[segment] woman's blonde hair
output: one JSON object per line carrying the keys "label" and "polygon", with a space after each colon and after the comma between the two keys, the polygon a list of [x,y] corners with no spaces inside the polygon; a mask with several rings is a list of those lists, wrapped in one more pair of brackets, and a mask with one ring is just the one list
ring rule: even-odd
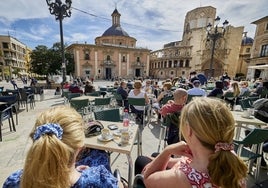
{"label": "woman's blonde hair", "polygon": [[235,125],[234,119],[230,111],[224,102],[220,101],[220,100],[202,97],[197,97],[199,98],[194,98],[191,102],[184,107],[181,114],[180,125],[181,127],[186,125],[186,122],[191,127],[194,133],[203,146],[214,152],[209,158],[208,170],[212,183],[223,188],[241,188],[240,182],[247,176],[247,167],[243,161],[230,151],[224,151],[222,150],[215,152],[215,145],[220,142],[227,143],[231,144],[233,141]]}
{"label": "woman's blonde hair", "polygon": [[163,87],[167,87],[167,90],[171,90],[172,86],[172,83],[170,82],[165,82],[163,85]]}
{"label": "woman's blonde hair", "polygon": [[142,86],[142,84],[140,80],[136,80],[134,83],[134,88],[136,89],[140,89]]}
{"label": "woman's blonde hair", "polygon": [[[70,187],[71,185],[69,178],[70,169],[74,161],[75,154],[79,148],[83,147],[85,138],[84,135],[83,120],[80,114],[73,109],[69,107],[63,106],[51,108],[42,113],[38,116],[33,129],[30,134],[30,137],[34,140],[32,145],[27,155],[21,179],[20,187],[25,188],[36,188],[34,187],[43,188],[61,188]],[[62,139],[60,139],[54,134],[43,134],[40,138],[34,139],[33,135],[34,136],[36,128],[42,125],[51,123],[58,124],[63,130]]]}
{"label": "woman's blonde hair", "polygon": [[240,91],[239,87],[238,82],[232,82],[231,85],[232,88],[233,86],[233,92],[235,97],[238,97],[236,96],[240,95]]}

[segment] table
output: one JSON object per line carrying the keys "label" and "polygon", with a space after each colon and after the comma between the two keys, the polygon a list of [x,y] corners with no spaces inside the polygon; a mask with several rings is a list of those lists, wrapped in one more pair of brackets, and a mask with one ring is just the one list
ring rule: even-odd
{"label": "table", "polygon": [[[128,187],[131,187],[132,183],[133,169],[133,162],[131,156],[132,149],[136,139],[137,136],[138,138],[138,147],[140,147],[140,137],[139,139],[140,134],[136,134],[139,132],[139,128],[137,124],[133,126],[129,126],[129,131],[132,132],[129,144],[120,146],[118,144],[120,141],[120,137],[115,136],[113,140],[108,142],[102,142],[97,139],[98,136],[91,137],[85,139],[85,146],[90,148],[102,150],[124,154],[127,156],[129,168],[128,171]],[[121,122],[100,121],[104,126],[106,129],[109,124],[116,124],[119,128],[119,129],[123,128],[123,123]]]}
{"label": "table", "polygon": [[79,100],[88,99],[90,103],[91,102],[93,101],[97,98],[104,98],[100,96],[88,96],[84,95],[82,96],[77,97],[70,99],[73,100]]}
{"label": "table", "polygon": [[5,105],[9,103],[0,101],[0,105]]}
{"label": "table", "polygon": [[242,126],[243,128],[242,124],[246,125],[245,129],[246,127],[247,129],[247,125],[252,125],[258,128],[263,128],[261,127],[266,126],[268,125],[264,122],[258,119],[253,116],[250,116],[250,118],[247,118],[243,117],[243,112],[239,111],[231,111],[235,121],[237,123],[235,139],[239,140],[240,135],[241,131]]}

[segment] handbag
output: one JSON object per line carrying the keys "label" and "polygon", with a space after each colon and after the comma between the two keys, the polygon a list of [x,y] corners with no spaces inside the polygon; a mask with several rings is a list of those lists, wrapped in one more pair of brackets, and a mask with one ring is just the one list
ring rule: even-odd
{"label": "handbag", "polygon": [[104,127],[100,121],[99,121],[93,120],[95,121],[91,121],[85,124],[85,128],[84,133],[85,131],[85,137],[87,137],[96,136],[101,134],[101,131]]}

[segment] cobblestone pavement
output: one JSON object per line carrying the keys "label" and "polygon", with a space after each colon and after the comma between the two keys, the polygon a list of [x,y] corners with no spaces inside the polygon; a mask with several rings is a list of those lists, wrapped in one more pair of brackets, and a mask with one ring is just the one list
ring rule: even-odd
{"label": "cobblestone pavement", "polygon": [[[23,168],[25,156],[31,143],[28,135],[34,124],[37,114],[46,109],[59,104],[63,103],[63,98],[54,95],[55,90],[44,90],[44,96],[45,96],[43,101],[36,101],[36,105],[34,109],[30,109],[27,113],[25,109],[21,109],[18,116],[20,124],[16,125],[17,132],[9,132],[8,121],[4,121],[4,125],[2,128],[3,136],[3,140],[0,144],[0,186],[8,176],[16,170]],[[152,117],[151,120],[150,126],[146,126],[143,132],[143,155],[149,155],[152,153],[157,151],[159,133],[160,131],[159,124],[156,117]],[[111,161],[112,169],[119,169],[123,177],[127,179],[128,169],[127,157],[124,155],[119,155],[116,153],[111,153]],[[94,82],[95,87],[106,85],[113,85],[113,82],[107,81],[98,81]],[[11,89],[13,88],[11,84],[4,81],[0,82],[0,86],[4,86],[5,89]],[[132,152],[132,156],[133,164],[137,156],[137,148],[135,145]],[[267,171],[263,170],[261,172],[261,180],[267,179]],[[248,183],[248,187],[253,187],[253,181],[249,175]],[[24,85],[18,81],[18,86],[23,87]]]}

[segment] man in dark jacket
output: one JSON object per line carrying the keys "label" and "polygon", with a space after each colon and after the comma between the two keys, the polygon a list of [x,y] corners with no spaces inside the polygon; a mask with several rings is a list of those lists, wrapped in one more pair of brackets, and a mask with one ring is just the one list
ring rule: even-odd
{"label": "man in dark jacket", "polygon": [[[119,88],[118,86],[116,93],[121,95],[123,100],[124,100],[124,104],[125,108],[128,108],[128,103],[127,99],[128,97],[128,93],[126,87],[127,89],[127,83],[125,81],[121,81],[120,86]],[[122,101],[118,100],[117,101],[118,105],[121,106],[122,106]]]}

